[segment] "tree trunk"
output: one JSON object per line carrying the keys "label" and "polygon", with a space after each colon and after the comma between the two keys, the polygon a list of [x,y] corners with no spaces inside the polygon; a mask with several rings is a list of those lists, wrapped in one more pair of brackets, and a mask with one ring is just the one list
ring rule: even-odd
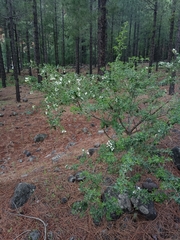
{"label": "tree trunk", "polygon": [[89,42],[90,46],[89,49],[90,47],[89,52],[89,73],[92,74],[92,64],[93,50],[92,45],[93,41],[92,32],[92,0],[90,0],[90,18],[89,33]]}
{"label": "tree trunk", "polygon": [[65,66],[65,32],[64,17],[65,13],[64,12],[64,6],[62,6],[62,66]]}
{"label": "tree trunk", "polygon": [[0,45],[0,76],[2,80],[2,87],[5,88],[6,86],[6,75],[5,71],[3,58],[2,51],[1,42]]}
{"label": "tree trunk", "polygon": [[76,42],[75,40],[76,46],[76,73],[79,74],[80,72],[79,56],[79,44],[80,38],[78,37],[80,36],[76,37]]}
{"label": "tree trunk", "polygon": [[180,48],[180,16],[179,14],[178,23],[177,35],[176,39],[175,48],[179,54]]}
{"label": "tree trunk", "polygon": [[45,50],[45,41],[44,32],[43,17],[42,2],[42,0],[40,0],[40,12],[41,26],[41,46],[42,58],[42,62],[45,63],[46,63],[46,58],[45,55],[46,57]]}
{"label": "tree trunk", "polygon": [[106,4],[107,0],[98,0],[98,14],[99,12],[98,19],[98,73],[99,75],[103,75],[104,74],[104,70],[106,65],[106,41],[107,39],[106,34],[107,27],[106,10]]}
{"label": "tree trunk", "polygon": [[19,41],[17,31],[16,25],[14,22],[14,26],[15,38],[15,42],[16,50],[17,60],[18,74],[21,75],[20,59],[20,56],[19,51],[20,53],[19,48],[19,43],[18,45]]}
{"label": "tree trunk", "polygon": [[[11,62],[10,57],[11,56],[10,51],[10,47],[8,41],[7,40],[5,41],[6,49],[6,72],[9,73],[9,70]],[[4,21],[4,27],[5,39],[9,39],[8,38],[8,29],[7,25],[8,25],[6,21]],[[8,9],[5,10],[8,12]]]}
{"label": "tree trunk", "polygon": [[37,11],[37,7],[36,0],[33,0],[33,10],[34,26],[34,36],[35,52],[35,59],[37,67],[38,83],[41,83],[42,79],[42,78],[39,73],[40,57],[39,39],[38,24]]}
{"label": "tree trunk", "polygon": [[156,0],[154,4],[153,15],[153,28],[151,40],[150,54],[149,59],[149,73],[151,73],[152,69],[152,67],[154,59],[155,43],[156,28],[157,22],[157,18],[158,4],[158,0]]}
{"label": "tree trunk", "polygon": [[32,70],[30,64],[31,59],[30,54],[30,48],[29,37],[29,33],[27,23],[26,24],[26,38],[27,52],[27,61],[29,65],[28,67],[29,75],[32,76]]}
{"label": "tree trunk", "polygon": [[58,30],[57,15],[57,4],[56,0],[54,2],[54,43],[55,59],[55,63],[57,67],[59,64],[59,54],[58,50],[59,52],[58,41]]}
{"label": "tree trunk", "polygon": [[[170,26],[169,39],[168,56],[168,62],[171,62],[173,53],[172,54],[173,42],[174,26],[175,18],[176,4],[176,0],[173,0],[172,3],[172,12],[170,22]],[[176,71],[173,71],[171,76],[172,78],[171,83],[170,81],[169,91],[169,95],[173,95],[175,92],[175,83]],[[175,57],[176,59],[176,56]]]}
{"label": "tree trunk", "polygon": [[17,56],[16,48],[15,37],[14,28],[13,11],[12,0],[8,0],[7,3],[8,3],[9,19],[9,29],[11,45],[12,58],[13,66],[13,70],[15,82],[16,94],[16,101],[19,102],[20,102],[20,97],[19,84],[18,73]]}

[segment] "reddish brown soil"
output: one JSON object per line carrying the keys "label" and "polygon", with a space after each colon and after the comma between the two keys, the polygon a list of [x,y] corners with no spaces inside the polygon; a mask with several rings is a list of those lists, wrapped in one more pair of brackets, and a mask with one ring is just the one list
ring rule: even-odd
{"label": "reddish brown soil", "polygon": [[[42,239],[44,239],[44,226],[40,220],[26,217],[27,216],[41,219],[46,225],[48,234],[53,234],[53,238],[48,237],[47,239],[78,240],[78,239],[97,240],[103,239],[113,240],[117,239],[122,240],[143,240],[157,239],[176,240],[180,239],[180,210],[178,205],[171,201],[167,201],[162,204],[155,204],[159,216],[153,221],[146,221],[141,216],[133,214],[124,214],[118,221],[108,222],[104,219],[99,227],[94,225],[91,218],[88,213],[83,217],[71,214],[71,207],[74,202],[82,199],[82,195],[78,189],[78,183],[68,183],[68,177],[75,172],[67,167],[79,162],[76,157],[82,154],[82,149],[86,150],[93,147],[97,143],[104,143],[108,140],[106,134],[99,134],[100,126],[98,121],[94,119],[88,120],[84,117],[80,115],[75,115],[70,112],[68,108],[64,115],[62,123],[67,133],[63,133],[60,129],[55,130],[50,127],[42,110],[39,106],[44,97],[39,93],[29,94],[30,90],[26,85],[21,85],[21,98],[27,97],[29,102],[21,102],[20,104],[15,102],[15,91],[14,87],[8,87],[5,89],[0,89],[0,113],[4,113],[4,117],[0,117],[0,122],[4,124],[0,129],[0,240],[24,239],[30,229],[38,229],[41,233]],[[27,182],[36,185],[36,190],[27,203],[17,211],[12,211],[9,207],[9,203],[15,188],[19,182]],[[162,141],[162,146],[166,148],[180,145],[180,136],[177,131],[172,133],[167,138]],[[38,143],[34,143],[34,136],[39,133],[44,133],[49,135],[43,142]],[[58,162],[54,163],[51,158],[55,155],[62,152],[66,153]],[[36,156],[36,159],[31,162],[24,154],[24,150],[30,151],[32,155]],[[170,162],[169,167],[171,171],[180,176],[179,171]],[[63,197],[68,197],[68,202],[64,204],[60,203]],[[85,127],[89,130],[87,134],[82,131]],[[13,112],[18,112],[17,116],[10,116]],[[37,107],[35,111],[32,110],[32,104]],[[17,216],[16,213],[21,213],[25,216]],[[180,129],[177,125],[175,129]],[[68,145],[73,142],[73,146]],[[54,155],[51,152],[55,151]]]}

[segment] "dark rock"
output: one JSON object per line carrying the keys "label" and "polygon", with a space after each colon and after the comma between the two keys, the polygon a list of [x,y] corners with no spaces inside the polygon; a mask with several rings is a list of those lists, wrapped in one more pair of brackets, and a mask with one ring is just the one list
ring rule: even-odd
{"label": "dark rock", "polygon": [[69,142],[66,147],[67,150],[70,146],[71,147],[73,146],[77,143],[73,142]]}
{"label": "dark rock", "polygon": [[28,234],[28,238],[26,239],[31,240],[39,240],[41,235],[39,231],[38,230],[34,230]]}
{"label": "dark rock", "polygon": [[141,214],[148,220],[153,220],[157,217],[157,213],[154,206],[154,202],[150,200],[146,200],[146,201],[142,198],[144,197],[137,197],[133,196],[131,199],[132,205],[133,203],[134,208],[138,210],[140,214]]}
{"label": "dark rock", "polygon": [[[119,193],[114,187],[115,186],[111,186],[107,188],[106,189],[102,196],[102,201],[106,203],[106,202],[113,205],[112,206],[111,209],[113,209],[112,212],[109,213],[110,210],[105,209],[106,212],[107,210],[109,215],[111,219],[112,220],[116,220],[121,216],[124,211],[131,211],[132,205],[131,207],[131,202],[128,195],[126,193],[122,194]],[[116,199],[116,201],[113,200]]]}
{"label": "dark rock", "polygon": [[68,182],[75,182],[76,181],[76,177],[71,175],[71,176],[68,177]]}
{"label": "dark rock", "polygon": [[65,197],[64,196],[61,200],[62,205],[63,204],[67,203],[68,199]]}
{"label": "dark rock", "polygon": [[175,147],[170,151],[172,151],[172,155],[175,166],[179,169],[177,170],[180,170],[180,147],[177,146]]}
{"label": "dark rock", "polygon": [[47,240],[54,240],[54,235],[52,231],[49,231],[47,234]]}
{"label": "dark rock", "polygon": [[4,111],[5,111],[5,107],[2,107],[1,110]]}
{"label": "dark rock", "polygon": [[95,124],[93,123],[91,123],[91,127],[95,127]]}
{"label": "dark rock", "polygon": [[97,150],[97,148],[90,148],[88,151],[90,156],[92,156]]}
{"label": "dark rock", "polygon": [[31,156],[31,154],[28,150],[24,150],[23,152],[27,157]]}
{"label": "dark rock", "polygon": [[37,134],[34,138],[34,142],[43,142],[46,137],[47,139],[47,134]]}
{"label": "dark rock", "polygon": [[14,111],[10,114],[10,116],[14,116],[18,115],[18,113]]}
{"label": "dark rock", "polygon": [[74,176],[76,180],[76,181],[80,182],[78,181],[83,181],[85,179],[85,175],[84,177],[83,172],[77,172]]}
{"label": "dark rock", "polygon": [[151,192],[155,189],[159,189],[158,188],[157,184],[152,181],[152,179],[148,178],[147,178],[145,182],[142,183],[142,187],[145,189],[146,189],[150,192]]}
{"label": "dark rock", "polygon": [[24,205],[28,200],[29,198],[33,193],[36,187],[35,185],[27,183],[19,183],[15,190],[14,194],[10,202],[11,208],[11,209],[15,209],[20,207]]}

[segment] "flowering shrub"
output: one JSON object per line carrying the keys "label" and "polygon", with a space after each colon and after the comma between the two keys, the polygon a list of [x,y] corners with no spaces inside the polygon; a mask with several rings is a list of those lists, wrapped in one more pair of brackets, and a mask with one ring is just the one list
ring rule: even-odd
{"label": "flowering shrub", "polygon": [[[149,172],[155,174],[159,168],[159,162],[163,166],[165,160],[159,157],[153,158],[157,153],[156,147],[159,142],[169,131],[174,124],[180,122],[180,117],[177,113],[177,109],[179,105],[179,100],[176,95],[169,99],[165,90],[161,88],[161,83],[159,82],[157,73],[153,73],[149,76],[146,68],[135,70],[131,64],[124,63],[118,60],[110,64],[110,72],[106,72],[101,78],[95,75],[89,76],[80,76],[72,73],[68,73],[64,75],[58,73],[56,69],[46,64],[39,73],[43,76],[43,80],[41,84],[36,84],[28,78],[26,81],[31,83],[32,87],[40,90],[45,93],[45,112],[51,125],[55,126],[59,125],[64,111],[64,106],[70,105],[72,112],[76,112],[84,114],[89,117],[99,119],[102,128],[109,138],[109,140],[106,145],[101,147],[97,163],[93,163],[89,160],[87,163],[89,169],[94,168],[100,161],[107,165],[107,171],[112,174],[116,174],[117,178],[115,186],[122,192],[132,192],[134,188],[133,176],[130,174],[133,169],[137,165]],[[84,194],[85,201],[91,206],[90,211],[94,215],[97,209],[104,210],[99,198],[101,194],[100,184],[103,179],[101,175],[86,173],[86,180],[81,185],[81,190]],[[108,136],[108,127],[113,128],[116,134],[116,140],[112,140],[112,136]],[[100,217],[103,214],[99,212]]]}

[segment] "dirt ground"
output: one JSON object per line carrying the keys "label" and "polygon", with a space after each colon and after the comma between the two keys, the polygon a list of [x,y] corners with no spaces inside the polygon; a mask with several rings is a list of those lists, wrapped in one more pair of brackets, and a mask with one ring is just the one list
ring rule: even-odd
{"label": "dirt ground", "polygon": [[[159,216],[153,221],[147,221],[139,215],[134,221],[134,214],[124,214],[121,218],[116,221],[109,221],[103,220],[99,226],[95,226],[89,213],[82,217],[72,214],[71,207],[74,202],[82,199],[82,195],[78,188],[78,183],[72,183],[68,182],[68,177],[76,172],[68,168],[73,164],[79,163],[77,157],[82,154],[82,149],[87,150],[97,144],[107,143],[108,139],[107,136],[98,132],[101,129],[98,120],[94,119],[87,120],[84,116],[72,114],[67,107],[62,122],[65,132],[60,129],[52,129],[49,125],[41,107],[40,108],[43,97],[41,93],[35,92],[31,95],[29,87],[21,84],[21,103],[15,103],[15,87],[8,87],[4,89],[0,89],[0,112],[3,116],[0,117],[0,240],[25,239],[30,230],[37,229],[41,232],[41,240],[47,235],[47,239],[52,240],[62,239],[65,240],[101,240],[152,240],[150,239],[159,240],[163,239],[170,240],[176,240],[180,239],[180,207],[172,201],[167,201],[162,204],[154,204]],[[34,184],[37,187],[34,193],[26,204],[18,210],[10,210],[9,203],[15,188],[19,182],[25,182]],[[162,141],[161,145],[165,148],[170,147],[180,146],[180,127],[176,125],[173,132]],[[47,134],[47,138],[43,142],[35,143],[33,138],[40,133]],[[170,170],[178,176],[180,176],[180,172],[174,167],[173,163],[169,163]],[[24,153],[26,149],[36,158],[31,161]],[[64,154],[57,162],[52,161],[53,156]],[[65,203],[61,203],[64,197],[69,200]],[[22,101],[25,97],[29,100],[26,102]],[[34,111],[32,106],[36,106]]]}

